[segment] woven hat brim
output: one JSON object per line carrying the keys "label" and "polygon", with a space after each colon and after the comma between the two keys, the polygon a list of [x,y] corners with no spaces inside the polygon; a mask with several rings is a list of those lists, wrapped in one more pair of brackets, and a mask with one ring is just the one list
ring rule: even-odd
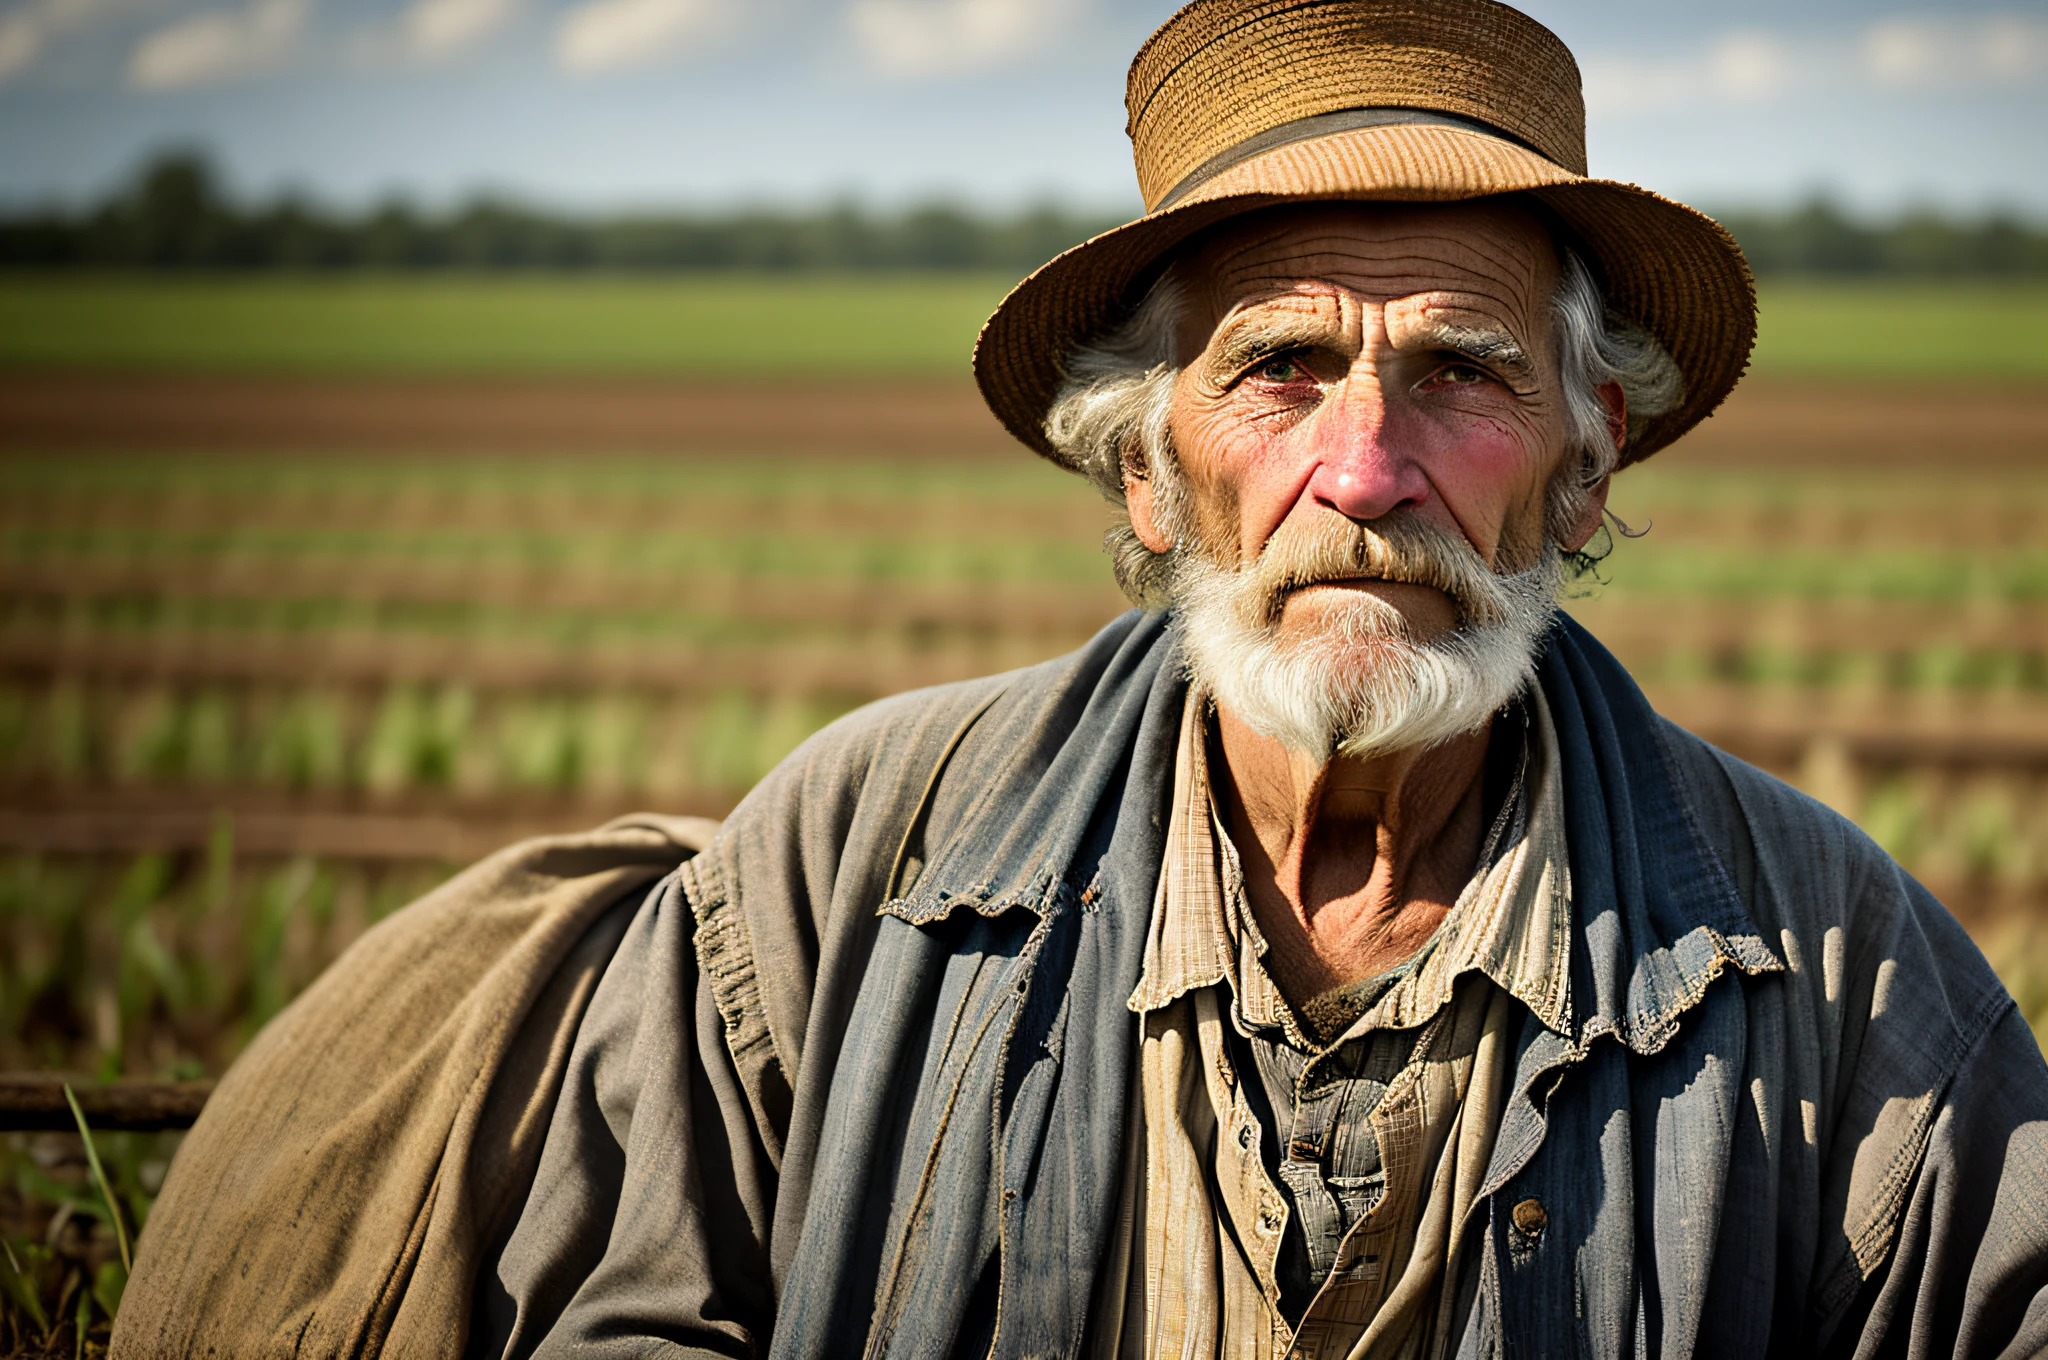
{"label": "woven hat brim", "polygon": [[1745,370],[1757,327],[1752,273],[1732,236],[1705,215],[1633,185],[1581,177],[1519,144],[1473,131],[1430,125],[1396,125],[1353,130],[1277,148],[1226,170],[1170,207],[1098,236],[1056,257],[1013,289],[982,328],[974,353],[975,378],[991,410],[1016,438],[1051,461],[1070,467],[1044,436],[1043,421],[1063,379],[1063,362],[1071,350],[1119,322],[1175,246],[1231,217],[1279,204],[1320,201],[1454,202],[1506,194],[1527,194],[1548,208],[1598,275],[1610,307],[1641,324],[1664,344],[1685,378],[1685,394],[1678,408],[1650,422],[1628,449],[1624,464],[1640,461],[1672,443],[1720,405]]}

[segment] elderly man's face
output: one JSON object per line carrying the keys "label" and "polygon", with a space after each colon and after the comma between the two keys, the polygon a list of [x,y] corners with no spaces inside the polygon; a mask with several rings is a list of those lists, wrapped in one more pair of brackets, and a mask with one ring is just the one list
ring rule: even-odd
{"label": "elderly man's face", "polygon": [[[1550,237],[1528,214],[1507,205],[1433,207],[1340,206],[1309,208],[1259,219],[1204,247],[1183,272],[1188,302],[1170,430],[1188,485],[1198,549],[1223,566],[1250,563],[1278,536],[1310,535],[1399,515],[1460,537],[1496,572],[1522,571],[1536,563],[1543,546],[1546,491],[1566,456],[1567,428],[1551,302],[1559,271]],[[1292,588],[1279,603],[1278,636],[1311,632],[1366,591],[1399,610],[1411,635],[1423,640],[1459,626],[1457,605],[1433,586],[1353,578]],[[1155,552],[1170,546],[1141,483],[1132,498],[1133,526]],[[1576,550],[1597,527],[1603,496],[1595,496],[1562,547]]]}

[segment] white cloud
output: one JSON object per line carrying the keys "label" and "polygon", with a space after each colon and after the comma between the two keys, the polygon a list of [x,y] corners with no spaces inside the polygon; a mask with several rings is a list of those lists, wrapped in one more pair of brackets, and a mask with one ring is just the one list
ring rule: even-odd
{"label": "white cloud", "polygon": [[1709,83],[1717,94],[1732,101],[1748,102],[1765,100],[1775,97],[1795,81],[1799,60],[1785,43],[1766,32],[1741,32],[1725,36],[1711,45],[1706,64]]}
{"label": "white cloud", "polygon": [[516,0],[417,0],[400,19],[400,32],[405,51],[416,59],[431,60],[449,57],[486,39],[507,24],[517,12]]}
{"label": "white cloud", "polygon": [[1997,16],[1982,23],[1976,36],[1978,51],[1985,74],[2002,83],[2022,84],[2042,79],[2048,72],[2048,21],[2018,16]]}
{"label": "white cloud", "polygon": [[555,44],[557,62],[572,75],[591,76],[651,64],[717,32],[725,16],[721,6],[710,0],[588,0],[563,16]]}
{"label": "white cloud", "polygon": [[1604,114],[1633,114],[1710,106],[1765,104],[1806,93],[1933,92],[2021,87],[2040,82],[2048,70],[2048,21],[2014,13],[1972,19],[1910,16],[1885,20],[1860,29],[1799,38],[1759,31],[1730,32],[1686,54],[1592,54],[1582,66],[1589,109]]}
{"label": "white cloud", "polygon": [[1079,8],[1079,0],[855,0],[846,13],[848,25],[857,43],[877,69],[888,75],[915,79],[964,75],[1021,60],[1037,52],[1070,21]]}
{"label": "white cloud", "polygon": [[[1937,68],[1946,65],[1949,56],[1941,29],[1932,23],[1909,20],[1894,20],[1875,25],[1864,35],[1863,54],[1865,70],[1878,85],[1893,88],[1909,88],[1923,85],[1937,75]],[[1948,72],[1938,72],[1944,78]]]}
{"label": "white cloud", "polygon": [[130,83],[140,89],[164,91],[216,84],[274,69],[290,56],[310,14],[309,0],[255,0],[245,9],[209,11],[184,18],[144,38],[132,52],[127,70]]}
{"label": "white cloud", "polygon": [[45,29],[34,8],[25,8],[0,17],[0,82],[26,69],[41,51],[45,41]]}
{"label": "white cloud", "polygon": [[2000,15],[1970,23],[1914,19],[1891,20],[1871,26],[1863,42],[1863,67],[1870,80],[1881,88],[1896,90],[1942,90],[1987,85],[2023,85],[2038,79],[2048,68],[2048,22],[2019,15]]}
{"label": "white cloud", "polygon": [[0,83],[30,68],[52,40],[65,30],[82,27],[116,7],[101,0],[32,0],[0,17]]}

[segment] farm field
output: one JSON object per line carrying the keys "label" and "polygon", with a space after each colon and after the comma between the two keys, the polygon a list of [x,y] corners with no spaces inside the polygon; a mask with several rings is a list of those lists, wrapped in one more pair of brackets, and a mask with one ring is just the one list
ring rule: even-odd
{"label": "farm field", "polygon": [[[0,275],[0,367],[266,373],[688,375],[779,381],[836,374],[964,374],[977,329],[1013,281],[997,275],[709,276],[639,275],[451,275]],[[2038,379],[2048,371],[2048,285],[2037,283],[1766,282],[1759,287],[1763,319],[1753,372],[1801,377]]]}
{"label": "farm field", "polygon": [[[634,808],[719,814],[812,730],[874,697],[1058,656],[1124,608],[1099,545],[1109,512],[1083,484],[1016,450],[961,381],[966,347],[1001,280],[926,280],[872,325],[883,291],[835,283],[793,340],[739,301],[754,282],[603,281],[360,285],[375,305],[348,315],[345,281],[82,281],[90,306],[46,281],[0,278],[0,1070],[160,1080],[211,1076],[351,939],[461,865],[520,835],[587,826]],[[2048,1040],[2048,358],[2048,289],[1881,300],[1870,290],[1772,287],[1757,377],[1701,432],[1617,483],[1612,508],[1644,537],[1622,539],[1567,606],[1625,660],[1665,715],[1789,779],[1855,819],[1958,913]],[[90,1294],[115,1250],[74,1137],[0,1134],[0,1227],[55,1303],[67,1278]],[[176,1135],[124,1133],[100,1144],[131,1222],[143,1216]],[[1981,315],[2023,341],[1979,365],[1953,356]],[[23,1323],[12,1294],[0,1306],[0,1352]],[[809,284],[776,280],[792,306]]]}
{"label": "farm field", "polygon": [[[380,458],[15,457],[0,462],[0,841],[0,899],[8,932],[0,1064],[144,1075],[218,1070],[259,1020],[357,932],[436,872],[522,832],[588,824],[639,806],[718,814],[807,732],[872,697],[1042,660],[1077,645],[1123,607],[1098,546],[1107,511],[1083,485],[1041,464],[679,461],[624,457],[417,464]],[[1991,939],[2048,893],[2048,476],[2027,468],[1872,475],[1688,468],[1677,460],[1626,474],[1614,506],[1648,535],[1620,542],[1573,609],[1622,656],[1667,714],[1850,812]]]}
{"label": "farm field", "polygon": [[[1036,661],[1071,648],[1123,607],[1098,546],[1107,511],[1079,482],[1019,453],[942,362],[957,364],[1004,281],[992,278],[124,278],[0,278],[0,785],[1,1065],[140,1075],[217,1070],[277,998],[429,875],[528,831],[585,824],[636,806],[718,813],[809,730],[874,696]],[[1767,284],[1758,374],[1688,443],[1621,479],[1613,507],[1648,536],[1621,542],[1574,609],[1609,642],[1671,715],[1855,815],[1985,933],[2048,894],[2048,468],[2048,355],[2014,344],[1968,381],[1849,381],[1874,355],[1897,365],[1928,344],[1953,357],[1984,316],[2048,318],[2048,289]],[[272,927],[193,924],[254,908],[267,874],[298,885]],[[732,355],[777,356],[781,374],[724,366]]]}

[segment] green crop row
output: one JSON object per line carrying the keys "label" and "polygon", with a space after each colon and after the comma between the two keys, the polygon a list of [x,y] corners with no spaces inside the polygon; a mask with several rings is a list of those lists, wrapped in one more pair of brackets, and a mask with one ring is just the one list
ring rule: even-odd
{"label": "green crop row", "polygon": [[681,800],[696,806],[727,804],[812,731],[864,698],[817,693],[761,695],[731,688],[679,699],[632,692],[571,695],[536,693],[479,695],[468,685],[393,685],[378,691],[309,688],[84,684],[61,680],[45,687],[0,682],[0,785],[49,789],[177,789],[390,798],[433,794],[486,805],[496,797],[545,795],[556,800]]}
{"label": "green crop row", "polygon": [[[273,564],[351,575],[361,569],[512,576],[675,588],[679,609],[705,590],[750,580],[918,582],[962,588],[1017,581],[1066,588],[1105,587],[1104,508],[1084,484],[1042,465],[972,468],[926,464],[664,464],[594,459],[568,464],[481,462],[450,467],[339,460],[283,465],[246,460],[9,458],[0,464],[0,569],[131,568],[262,570]],[[2048,599],[2048,477],[2033,472],[1869,476],[1643,468],[1617,484],[1615,507],[1646,536],[1610,539],[1600,574],[1609,593],[1759,598],[2034,602]]]}
{"label": "green crop row", "polygon": [[2016,639],[2011,648],[1976,648],[1935,641],[1914,647],[1805,648],[1753,643],[1737,648],[1693,649],[1680,642],[1650,655],[1629,650],[1625,658],[1634,677],[1644,685],[1667,686],[1730,684],[1749,686],[1785,686],[1838,693],[1895,694],[1946,692],[1968,695],[2048,696],[2048,651],[2041,640]]}
{"label": "green crop row", "polygon": [[[694,583],[820,577],[839,581],[973,583],[1036,581],[1084,585],[1102,582],[1108,569],[1098,542],[969,532],[965,526],[940,536],[882,528],[827,537],[812,532],[786,533],[764,526],[729,532],[684,527],[664,534],[574,534],[433,530],[402,534],[355,527],[268,530],[253,526],[225,531],[12,527],[0,531],[0,562],[147,565],[290,563],[309,560],[425,568],[602,574],[672,579],[680,590]],[[1997,585],[2009,591],[2030,592],[2048,572],[2028,553],[1998,575]]]}
{"label": "green crop row", "polygon": [[0,855],[0,937],[7,945],[0,963],[0,1069],[40,1068],[182,1079],[219,1070],[257,1030],[367,927],[446,877],[446,866],[297,858],[269,861],[236,858],[232,818],[221,817],[208,850],[189,855],[71,856],[15,852]]}
{"label": "green crop row", "polygon": [[122,505],[155,508],[203,506],[259,516],[275,508],[337,515],[342,522],[375,525],[386,514],[516,516],[535,513],[556,520],[612,522],[629,515],[656,527],[703,504],[722,512],[756,507],[872,510],[927,506],[943,511],[998,503],[1007,507],[1094,505],[1095,497],[1078,478],[1027,456],[1000,463],[862,459],[564,457],[557,459],[277,457],[127,456],[109,454],[83,458],[16,452],[0,460],[0,489],[15,506],[31,502],[64,517]]}
{"label": "green crop row", "polygon": [[[725,805],[818,726],[878,694],[824,689],[763,693],[730,685],[702,692],[481,690],[461,682],[368,687],[58,680],[0,682],[0,791],[182,790],[201,795],[392,799],[428,797],[484,807],[503,797],[541,797],[569,804]],[[1979,674],[1937,674],[1932,678],[1968,696],[2004,694],[2039,702],[2039,659],[2031,689],[1968,688]],[[1683,682],[1653,669],[1644,679],[1664,692]],[[1784,693],[1783,679],[1772,676],[1755,687],[1759,696]],[[2048,825],[2036,828],[2048,849]]]}
{"label": "green crop row", "polygon": [[[1084,534],[1065,539],[957,531],[936,535],[881,528],[829,538],[762,527],[727,533],[687,529],[660,536],[463,531],[382,532],[371,528],[198,530],[16,526],[0,530],[0,562],[91,566],[253,568],[267,563],[333,565],[338,577],[352,565],[495,574],[550,574],[596,584],[615,577],[630,585],[673,580],[682,604],[691,590],[738,582],[823,578],[838,582],[929,583],[965,587],[1021,581],[1083,587],[1102,584],[1109,571],[1099,544]],[[1760,598],[2048,602],[2048,545],[1929,549],[1908,543],[1803,546],[1730,543],[1720,547],[1645,542],[1623,546],[1600,571],[1612,589],[1636,594]]]}

